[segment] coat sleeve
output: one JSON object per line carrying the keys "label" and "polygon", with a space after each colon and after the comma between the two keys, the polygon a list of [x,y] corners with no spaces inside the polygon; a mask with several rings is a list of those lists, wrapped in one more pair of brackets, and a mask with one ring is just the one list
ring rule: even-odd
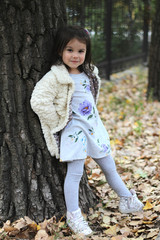
{"label": "coat sleeve", "polygon": [[54,103],[56,95],[57,85],[57,83],[54,74],[50,71],[37,83],[33,91],[30,102],[33,110],[38,116],[41,122],[42,123],[46,125],[51,129],[55,127],[57,125],[58,121],[58,117]]}

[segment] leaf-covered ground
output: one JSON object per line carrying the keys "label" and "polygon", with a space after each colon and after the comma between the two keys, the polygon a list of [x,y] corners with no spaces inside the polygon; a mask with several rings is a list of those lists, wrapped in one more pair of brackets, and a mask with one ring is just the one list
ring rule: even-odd
{"label": "leaf-covered ground", "polygon": [[100,202],[94,209],[90,209],[89,216],[87,217],[91,227],[96,233],[90,237],[78,236],[74,235],[65,224],[64,217],[58,223],[54,217],[41,223],[37,224],[27,217],[20,219],[13,223],[6,222],[0,232],[0,239],[6,240],[9,239],[26,239],[45,240],[64,239],[68,240],[73,239],[86,239],[97,240],[104,239],[119,240],[136,239],[141,240],[146,239],[156,239],[159,232],[160,220],[159,214],[160,212],[160,157],[160,102],[146,101],[147,81],[147,69],[141,66],[138,66],[117,74],[112,74],[112,81],[107,82],[103,79],[100,95],[98,107],[101,117],[105,126],[109,133],[111,141],[112,153],[116,162],[118,171],[128,188],[134,188],[145,206],[143,213],[127,214],[121,214],[118,210],[119,199],[112,189],[108,185],[105,180],[104,176],[101,171],[92,159],[88,158],[86,162],[86,167],[88,175],[89,184],[100,198]]}

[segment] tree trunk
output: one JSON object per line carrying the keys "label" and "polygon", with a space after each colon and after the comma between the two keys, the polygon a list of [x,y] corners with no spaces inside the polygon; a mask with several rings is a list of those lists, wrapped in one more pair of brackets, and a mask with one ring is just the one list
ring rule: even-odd
{"label": "tree trunk", "polygon": [[151,99],[160,101],[160,1],[158,0],[156,2],[156,11],[152,26],[152,34],[150,50],[149,63],[149,70],[148,89],[148,99],[151,98]]}
{"label": "tree trunk", "polygon": [[[44,141],[38,118],[35,113],[31,110],[30,103],[30,97],[35,84],[48,70],[50,64],[53,41],[54,30],[60,25],[64,25],[66,21],[65,6],[65,1],[61,0],[41,0],[37,1],[25,0],[21,1],[17,0],[3,0],[0,4],[0,36],[1,40],[0,49],[0,142],[0,222],[5,221],[8,219],[14,220],[26,215],[38,222],[56,215],[60,217],[65,211],[65,205],[63,193],[63,185],[66,169],[66,165],[58,160],[50,156]],[[81,205],[84,211],[94,204],[95,197],[87,183],[86,175],[84,174],[81,184],[80,192],[81,194]]]}

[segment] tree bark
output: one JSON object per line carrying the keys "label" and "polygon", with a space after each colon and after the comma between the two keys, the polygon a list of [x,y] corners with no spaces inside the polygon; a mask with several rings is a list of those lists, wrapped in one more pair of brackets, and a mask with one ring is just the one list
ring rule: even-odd
{"label": "tree bark", "polygon": [[152,98],[151,99],[160,101],[160,13],[160,1],[158,0],[156,2],[156,11],[152,26],[152,33],[150,50],[149,63],[149,69],[148,88],[148,93],[147,91],[148,99]]}
{"label": "tree bark", "polygon": [[[52,48],[54,43],[54,31],[57,27],[66,23],[65,5],[65,1],[61,0],[39,0],[34,1],[30,0],[3,0],[0,4],[0,54],[0,150],[0,222],[5,221],[8,219],[14,220],[26,215],[38,222],[42,221],[46,218],[50,218],[54,215],[61,216],[65,213],[65,205],[63,193],[63,185],[66,169],[66,165],[58,160],[50,156],[45,143],[38,118],[35,113],[31,110],[30,103],[30,99],[34,86],[39,79],[48,71],[51,59]],[[84,211],[94,204],[95,197],[87,183],[86,173],[84,175],[81,184],[80,192],[81,196],[81,205]]]}

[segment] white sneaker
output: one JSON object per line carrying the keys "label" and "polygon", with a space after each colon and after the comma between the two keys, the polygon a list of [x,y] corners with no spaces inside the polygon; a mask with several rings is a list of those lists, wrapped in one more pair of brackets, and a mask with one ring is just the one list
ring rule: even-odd
{"label": "white sneaker", "polygon": [[84,219],[83,217],[80,209],[77,210],[73,212],[67,212],[67,223],[68,225],[75,234],[85,234],[83,235],[88,236],[92,234],[93,233],[91,229],[88,225],[88,224]]}
{"label": "white sneaker", "polygon": [[120,200],[119,205],[119,209],[121,213],[131,213],[135,212],[142,211],[144,206],[143,204],[137,197],[135,190],[131,189],[130,191],[132,195],[131,197],[121,197]]}

